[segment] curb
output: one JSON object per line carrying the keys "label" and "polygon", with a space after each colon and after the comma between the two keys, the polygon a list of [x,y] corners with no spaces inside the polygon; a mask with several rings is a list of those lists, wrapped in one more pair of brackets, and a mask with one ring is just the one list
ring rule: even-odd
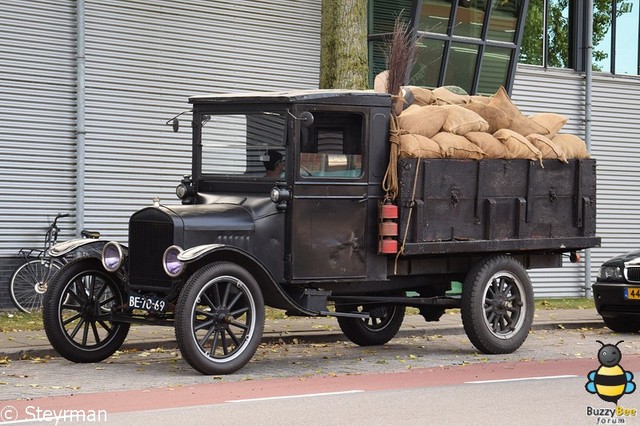
{"label": "curb", "polygon": [[[281,332],[269,332],[262,335],[261,344],[279,344],[316,343],[330,343],[347,340],[345,336],[339,331],[309,333],[303,331],[299,333]],[[400,329],[394,338],[419,337],[425,335],[441,334],[446,335],[465,335],[462,323],[458,326],[445,326],[441,328]],[[163,338],[156,340],[124,342],[119,350],[137,350],[141,351],[153,349],[177,349],[177,344],[174,338]],[[566,329],[599,328],[605,327],[601,321],[588,321],[563,323],[559,322],[546,322],[538,324],[533,324],[531,330],[551,330]],[[40,358],[52,356],[59,356],[53,348],[39,348],[35,349],[28,349],[12,352],[5,352],[0,349],[0,356],[5,356],[10,360],[27,360],[33,358]]]}

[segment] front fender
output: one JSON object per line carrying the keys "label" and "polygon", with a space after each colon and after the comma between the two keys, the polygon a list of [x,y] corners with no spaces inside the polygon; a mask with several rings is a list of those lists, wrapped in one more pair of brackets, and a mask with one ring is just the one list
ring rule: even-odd
{"label": "front fender", "polygon": [[201,245],[190,248],[183,251],[177,255],[177,259],[185,263],[188,263],[199,260],[208,254],[226,246],[223,244],[207,244],[205,245]]}
{"label": "front fender", "polygon": [[[103,247],[110,241],[104,240],[100,240],[88,238],[83,238],[79,239],[75,239],[56,244],[48,250],[48,255],[55,258],[66,256],[75,252],[80,251],[94,257],[101,258]],[[127,255],[128,250],[127,246],[122,246],[124,255]]]}

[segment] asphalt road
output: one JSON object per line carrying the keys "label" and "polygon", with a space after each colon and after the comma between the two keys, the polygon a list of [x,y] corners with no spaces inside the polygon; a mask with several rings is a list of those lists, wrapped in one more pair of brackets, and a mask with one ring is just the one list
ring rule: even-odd
{"label": "asphalt road", "polygon": [[[189,419],[197,420],[198,412],[205,418],[214,419],[223,411],[236,420],[233,424],[257,424],[247,413],[266,419],[278,419],[289,409],[297,425],[303,417],[305,423],[345,423],[358,418],[371,424],[383,424],[384,417],[377,409],[386,400],[385,409],[395,412],[402,406],[413,407],[396,420],[425,423],[424,405],[439,400],[436,418],[447,420],[443,424],[489,424],[484,410],[493,410],[498,414],[499,423],[515,421],[523,410],[517,405],[531,400],[527,410],[547,413],[565,405],[570,416],[555,419],[584,419],[586,424],[597,424],[583,413],[589,403],[598,408],[614,406],[586,392],[587,374],[600,366],[596,356],[600,346],[597,340],[612,344],[624,340],[619,346],[623,355],[620,365],[640,378],[640,335],[616,335],[603,327],[570,330],[533,330],[522,347],[513,354],[489,356],[477,353],[464,334],[453,330],[449,334],[419,335],[394,339],[386,346],[362,348],[346,341],[319,343],[292,342],[262,345],[251,362],[236,374],[227,376],[202,376],[185,363],[177,349],[134,350],[119,352],[108,360],[97,364],[74,364],[59,357],[16,360],[0,365],[0,408],[13,407],[18,420],[27,420],[27,407],[44,409],[107,410],[110,424],[123,424],[125,419],[136,424],[157,423],[188,412]],[[625,395],[620,404],[640,409],[637,390],[634,395]],[[289,397],[270,402],[255,400],[270,395],[269,388],[274,386],[279,390],[274,395]],[[359,393],[368,377],[377,386]],[[514,385],[510,380],[525,378],[527,384]],[[510,381],[493,383],[484,381],[497,379]],[[307,395],[320,394],[290,399],[291,395]],[[632,424],[637,419],[629,417],[626,424]],[[286,420],[277,424],[295,424]],[[468,382],[484,382],[470,386]],[[459,376],[456,382],[446,381]],[[547,424],[551,417],[542,417]],[[560,421],[553,424],[574,424]],[[246,399],[241,403],[228,401]],[[317,381],[325,384],[318,388]]]}

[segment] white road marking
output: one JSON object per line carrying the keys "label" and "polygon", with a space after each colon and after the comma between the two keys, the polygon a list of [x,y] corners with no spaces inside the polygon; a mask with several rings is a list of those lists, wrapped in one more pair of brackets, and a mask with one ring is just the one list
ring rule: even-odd
{"label": "white road marking", "polygon": [[495,380],[473,381],[465,382],[465,384],[479,384],[489,383],[512,382],[518,381],[541,380],[561,379],[566,378],[576,378],[580,376],[574,375],[559,375],[557,376],[547,376],[535,377],[519,378],[505,379]]}
{"label": "white road marking", "polygon": [[363,390],[348,390],[350,391],[330,392],[323,393],[303,394],[291,395],[270,397],[254,398],[249,399],[229,400],[224,402],[238,403],[241,402],[251,402],[260,401],[277,400],[286,399],[301,398],[322,396],[339,395],[343,394],[347,394],[360,393],[365,391]]}

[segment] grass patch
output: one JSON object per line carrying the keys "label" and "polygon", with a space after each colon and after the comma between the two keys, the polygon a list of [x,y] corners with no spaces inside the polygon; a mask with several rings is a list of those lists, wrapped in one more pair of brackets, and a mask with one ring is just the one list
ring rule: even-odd
{"label": "grass patch", "polygon": [[43,329],[42,316],[41,312],[34,313],[12,312],[0,312],[0,332],[11,332],[26,331],[41,330]]}
{"label": "grass patch", "polygon": [[594,309],[595,307],[593,299],[589,298],[551,298],[547,299],[536,299],[535,303],[536,309],[546,310],[569,309]]}

